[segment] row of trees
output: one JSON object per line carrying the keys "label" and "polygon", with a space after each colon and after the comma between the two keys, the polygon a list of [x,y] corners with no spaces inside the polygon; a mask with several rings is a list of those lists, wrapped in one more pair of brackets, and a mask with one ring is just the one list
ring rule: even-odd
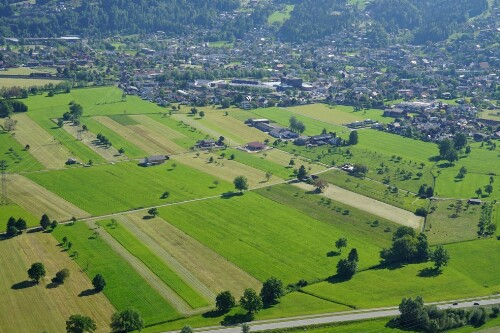
{"label": "row of trees", "polygon": [[23,112],[27,112],[28,110],[28,106],[22,102],[18,100],[0,100],[0,118],[4,118],[9,116],[13,113]]}
{"label": "row of trees", "polygon": [[[111,320],[110,326],[113,332],[126,332],[139,331],[144,328],[144,321],[139,312],[133,309],[126,309],[124,310],[113,314]],[[71,315],[66,322],[66,333],[93,333],[97,328],[96,322],[92,318],[78,314],[74,315]]]}

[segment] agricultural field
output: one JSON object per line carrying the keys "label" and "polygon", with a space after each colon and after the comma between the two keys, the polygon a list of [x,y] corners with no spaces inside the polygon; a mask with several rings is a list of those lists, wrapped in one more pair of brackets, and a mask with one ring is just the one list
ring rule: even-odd
{"label": "agricultural field", "polygon": [[[133,266],[115,252],[101,236],[96,236],[95,230],[90,229],[84,222],[68,226],[62,226],[54,230],[53,234],[60,243],[65,236],[72,244],[71,249],[67,255],[72,255],[74,260],[83,270],[88,277],[92,278],[97,274],[102,274],[107,283],[103,293],[117,310],[121,310],[132,307],[139,311],[148,325],[164,321],[178,318],[179,314],[172,307],[150,284],[146,283]],[[73,254],[76,250],[77,255]]]}
{"label": "agricultural field", "polygon": [[[50,218],[59,221],[67,221],[73,217],[80,218],[88,217],[90,214],[83,210],[78,206],[67,201],[27,178],[21,175],[12,174],[7,177],[8,195],[11,200],[31,214],[39,219],[44,214],[48,214]],[[48,173],[43,173],[47,175]]]}
{"label": "agricultural field", "polygon": [[[458,170],[454,170],[446,169],[447,170],[442,170],[436,180],[436,195],[446,198],[460,198],[465,199],[478,197],[476,190],[480,187],[482,192],[480,198],[488,201],[500,199],[500,177],[496,176],[491,176],[486,174],[472,173],[467,173],[465,177],[462,179],[457,178]],[[490,184],[490,176],[493,180],[493,192],[490,194],[487,193],[485,187]]]}
{"label": "agricultural field", "polygon": [[12,172],[29,171],[43,169],[42,165],[34,158],[32,154],[25,150],[23,145],[22,147],[12,134],[5,132],[0,132],[0,160],[6,161],[8,167],[7,171]]}
{"label": "agricultural field", "polygon": [[267,20],[268,24],[281,24],[283,23],[290,18],[291,13],[296,5],[285,5],[284,9],[279,11],[274,12],[269,16]]}
{"label": "agricultural field", "polygon": [[4,71],[0,71],[1,76],[2,75],[14,75],[12,76],[19,75],[29,75],[32,73],[50,73],[55,74],[57,69],[53,68],[36,68],[22,67],[18,67],[16,68],[10,68]]}
{"label": "agricultural field", "polygon": [[24,209],[20,206],[10,201],[8,204],[1,205],[0,214],[0,230],[2,231],[6,229],[6,225],[9,218],[13,217],[16,219],[23,218],[27,223],[27,227],[31,227],[39,225],[40,218],[36,217]]}
{"label": "agricultural field", "polygon": [[429,239],[430,244],[435,244],[450,243],[462,241],[473,240],[478,237],[478,224],[480,220],[481,212],[481,206],[474,205],[470,205],[465,201],[450,200],[444,201],[432,201],[430,209],[431,213],[428,215],[426,225],[426,233]]}
{"label": "agricultural field", "polygon": [[44,86],[49,84],[53,84],[55,85],[60,83],[64,81],[54,79],[50,79],[22,78],[18,78],[2,77],[0,80],[0,87],[21,87],[26,88],[34,86]]}
{"label": "agricultural field", "polygon": [[299,114],[317,120],[336,125],[344,125],[351,122],[360,121],[367,119],[375,120],[382,123],[387,123],[392,122],[395,118],[385,117],[382,116],[384,110],[372,109],[358,111],[354,111],[352,106],[329,106],[325,104],[311,104],[313,105],[308,105],[289,107],[285,109],[291,113]]}
{"label": "agricultural field", "polygon": [[[350,247],[356,247],[360,253],[361,266],[366,267],[377,263],[381,244],[387,244],[391,235],[381,232],[380,238],[369,242],[356,232],[347,228],[338,228],[335,223],[326,223],[314,218],[291,206],[284,211],[280,203],[270,200],[252,192],[247,192],[243,195],[226,199],[222,198],[160,208],[160,216],[176,227],[223,256],[261,281],[273,276],[283,279],[286,284],[304,279],[309,281],[326,278],[332,274],[339,256],[333,255],[334,248],[333,243],[341,236],[348,237]],[[353,218],[367,230],[372,229],[365,222]],[[339,223],[343,220],[341,210],[336,219]],[[251,213],[242,215],[242,211],[248,210],[251,206]],[[377,219],[372,216],[370,223]]]}
{"label": "agricultural field", "polygon": [[[69,256],[58,247],[58,243],[50,234],[42,233],[24,234],[12,239],[0,241],[0,264],[2,268],[2,274],[0,274],[0,319],[1,323],[0,332],[39,332],[43,330],[54,332],[61,332],[65,330],[65,321],[72,314],[79,313],[92,317],[97,323],[97,332],[109,332],[109,325],[112,313],[116,311],[114,307],[103,294],[89,294],[83,297],[79,296],[87,290],[92,289],[92,284],[87,276]],[[42,262],[46,270],[46,277],[42,279],[38,285],[34,284],[28,279],[27,271],[33,262]],[[66,267],[70,272],[70,276],[64,284],[60,285],[50,282],[56,272]]]}
{"label": "agricultural field", "polygon": [[[180,163],[169,162],[155,167],[143,168],[132,162],[126,162],[113,165],[104,165],[85,168],[76,168],[54,171],[50,173],[32,173],[25,176],[75,205],[94,215],[107,214],[193,199],[218,195],[233,190],[233,186],[221,180],[216,188],[213,183],[214,177],[186,166]],[[170,192],[168,198],[162,199],[162,194],[166,191]]]}

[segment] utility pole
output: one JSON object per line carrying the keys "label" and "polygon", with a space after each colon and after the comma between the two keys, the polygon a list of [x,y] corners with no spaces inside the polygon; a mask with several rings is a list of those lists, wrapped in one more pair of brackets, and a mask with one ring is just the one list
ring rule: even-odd
{"label": "utility pole", "polygon": [[1,160],[0,163],[1,178],[2,188],[2,193],[1,204],[7,205],[8,201],[7,192],[7,181],[6,176],[7,164],[5,160]]}

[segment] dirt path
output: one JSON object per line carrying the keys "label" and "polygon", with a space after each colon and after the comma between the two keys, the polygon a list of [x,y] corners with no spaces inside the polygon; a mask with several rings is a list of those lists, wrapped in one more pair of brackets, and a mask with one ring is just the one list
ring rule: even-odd
{"label": "dirt path", "polygon": [[145,221],[142,218],[143,214],[123,215],[118,217],[118,221],[134,234],[142,243],[148,247],[162,260],[185,282],[206,298],[214,301],[216,294],[209,289],[188,270],[171,255],[151,237],[140,229],[137,224]]}
{"label": "dirt path", "polygon": [[[140,260],[129,252],[101,227],[100,230],[100,237],[107,242],[112,249],[132,266],[141,277],[149,284],[166,300],[180,313],[184,315],[189,315],[193,314],[191,307],[171,289]],[[99,228],[95,221],[86,221],[87,225],[92,228]]]}
{"label": "dirt path", "polygon": [[[320,194],[326,197],[378,216],[386,219],[398,224],[408,226],[416,229],[421,227],[423,220],[422,218],[417,216],[410,212],[373,199],[347,190],[331,184]],[[309,191],[314,190],[314,186],[303,183],[295,183],[294,185],[302,189]]]}
{"label": "dirt path", "polygon": [[[81,142],[83,143],[95,152],[101,156],[107,161],[111,162],[115,162],[127,159],[118,153],[118,150],[114,147],[110,147],[108,148],[104,146],[99,144],[97,138],[93,133],[86,131],[80,131],[81,138]],[[72,135],[75,139],[78,138],[78,132],[80,128],[79,126],[74,126],[70,123],[65,123],[63,127],[66,131]]]}

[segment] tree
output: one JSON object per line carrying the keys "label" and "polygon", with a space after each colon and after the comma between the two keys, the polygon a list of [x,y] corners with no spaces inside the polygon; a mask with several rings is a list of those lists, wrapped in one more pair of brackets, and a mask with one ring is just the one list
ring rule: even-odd
{"label": "tree", "polygon": [[442,266],[447,266],[450,259],[450,256],[446,249],[442,246],[440,245],[436,247],[436,248],[432,253],[431,255],[431,259],[434,263],[436,270],[440,271]]}
{"label": "tree", "polygon": [[318,178],[316,179],[315,179],[313,184],[316,188],[316,190],[319,194],[320,193],[326,188],[330,185],[329,184],[327,181],[323,179]]}
{"label": "tree", "polygon": [[70,106],[70,113],[72,116],[73,121],[77,120],[78,119],[82,116],[83,112],[83,108],[80,104],[74,103]]}
{"label": "tree", "polygon": [[271,277],[264,282],[260,293],[261,299],[262,297],[263,304],[268,305],[274,304],[278,301],[280,297],[284,295],[284,290],[282,281],[274,277]]}
{"label": "tree", "polygon": [[187,325],[186,325],[181,329],[180,333],[192,333],[194,332],[191,326]]}
{"label": "tree", "polygon": [[458,161],[458,155],[457,151],[453,148],[451,148],[446,152],[445,157],[445,159],[451,163]]}
{"label": "tree", "polygon": [[28,270],[28,275],[31,279],[36,281],[38,283],[40,279],[44,277],[46,274],[45,268],[43,264],[39,262],[35,263],[31,264],[33,265]]}
{"label": "tree", "polygon": [[141,316],[139,312],[133,309],[127,309],[113,314],[111,320],[111,327],[113,332],[129,332],[137,330],[141,330],[144,326],[144,321]]}
{"label": "tree", "polygon": [[235,189],[240,190],[238,191],[243,192],[243,190],[247,190],[248,188],[248,181],[246,177],[244,176],[238,176],[234,178],[233,183],[235,187]]}
{"label": "tree", "polygon": [[262,299],[261,298],[256,292],[254,289],[249,288],[245,290],[243,295],[240,299],[240,303],[242,308],[248,311],[248,313],[252,314],[257,312],[262,309],[263,305]]}
{"label": "tree", "polygon": [[78,315],[71,315],[66,322],[66,333],[83,333],[87,332],[92,333],[96,330],[97,327],[95,321],[89,317],[77,314]]}
{"label": "tree", "polygon": [[125,149],[124,148],[120,148],[118,151],[120,155],[123,155],[125,153]]}
{"label": "tree", "polygon": [[351,131],[349,135],[349,145],[354,145],[358,144],[359,140],[358,136],[358,132],[356,131]]}
{"label": "tree", "polygon": [[468,156],[471,152],[471,148],[468,144],[468,146],[467,147],[466,145],[465,152]]}
{"label": "tree", "polygon": [[456,150],[460,150],[464,148],[466,146],[467,142],[467,136],[463,133],[458,133],[454,138],[454,147]]}
{"label": "tree", "polygon": [[452,144],[451,140],[447,139],[441,140],[443,141],[438,142],[439,154],[441,159],[446,159],[446,156],[449,150],[453,148],[453,144]]}
{"label": "tree", "polygon": [[368,172],[368,168],[367,166],[362,164],[357,163],[353,165],[353,171],[352,171],[354,175],[361,176],[361,177],[365,176]]}
{"label": "tree", "polygon": [[346,279],[350,279],[356,273],[357,269],[357,262],[346,259],[341,259],[337,264],[337,273],[339,277]]}
{"label": "tree", "polygon": [[61,118],[60,117],[57,121],[57,123],[58,127],[62,128],[64,125],[64,120]]}
{"label": "tree", "polygon": [[15,228],[20,232],[27,229],[27,223],[23,218],[19,218],[16,222],[15,224]]}
{"label": "tree", "polygon": [[150,216],[155,217],[159,214],[158,209],[156,207],[152,207],[154,208],[151,208],[147,211]]}
{"label": "tree", "polygon": [[215,301],[216,301],[216,305],[217,311],[221,313],[225,313],[229,311],[231,308],[235,306],[235,299],[232,294],[228,291],[223,291],[217,295]]}
{"label": "tree", "polygon": [[200,111],[199,114],[200,118],[203,118],[205,116],[205,112],[204,111]]}
{"label": "tree", "polygon": [[41,226],[43,230],[45,230],[49,227],[51,223],[50,219],[47,214],[43,214],[40,221],[40,226]]}
{"label": "tree", "polygon": [[303,164],[301,165],[298,170],[297,175],[297,179],[301,181],[305,179],[307,176],[307,171]]}
{"label": "tree", "polygon": [[19,234],[19,230],[13,225],[9,226],[7,226],[6,233],[7,237],[11,238],[17,236]]}
{"label": "tree", "polygon": [[354,261],[359,262],[359,256],[356,248],[355,248],[351,249],[351,250],[348,255],[348,260],[350,261]]}
{"label": "tree", "polygon": [[55,279],[58,283],[63,284],[68,277],[69,279],[70,273],[70,271],[66,268],[64,268],[56,273],[55,278]]}
{"label": "tree", "polygon": [[249,333],[250,331],[250,327],[248,323],[243,323],[241,327],[241,333]]}
{"label": "tree", "polygon": [[101,274],[96,274],[92,281],[92,283],[94,287],[97,292],[101,292],[105,287],[106,286],[106,282],[104,278]]}
{"label": "tree", "polygon": [[295,164],[295,160],[294,159],[290,159],[289,164],[289,166],[294,166]]}
{"label": "tree", "polygon": [[482,195],[482,190],[483,189],[479,188],[474,192],[477,194],[477,195],[479,199]]}
{"label": "tree", "polygon": [[58,226],[58,222],[57,220],[53,220],[51,224],[51,229],[53,230]]}
{"label": "tree", "polygon": [[335,246],[339,251],[340,254],[342,252],[342,248],[347,247],[347,239],[344,237],[342,237],[335,241]]}
{"label": "tree", "polygon": [[9,117],[4,122],[4,123],[3,127],[5,131],[9,132],[14,131],[17,123],[17,120],[13,119]]}
{"label": "tree", "polygon": [[399,318],[399,322],[406,323],[412,323],[412,327],[422,327],[425,323],[428,316],[425,310],[423,300],[421,296],[417,296],[414,300],[410,298],[404,298],[400,304],[399,307],[401,314]]}
{"label": "tree", "polygon": [[488,195],[492,195],[491,194],[493,191],[493,186],[490,184],[489,184],[485,186],[485,191]]}
{"label": "tree", "polygon": [[265,175],[266,181],[269,181],[273,174],[271,171],[267,171]]}

